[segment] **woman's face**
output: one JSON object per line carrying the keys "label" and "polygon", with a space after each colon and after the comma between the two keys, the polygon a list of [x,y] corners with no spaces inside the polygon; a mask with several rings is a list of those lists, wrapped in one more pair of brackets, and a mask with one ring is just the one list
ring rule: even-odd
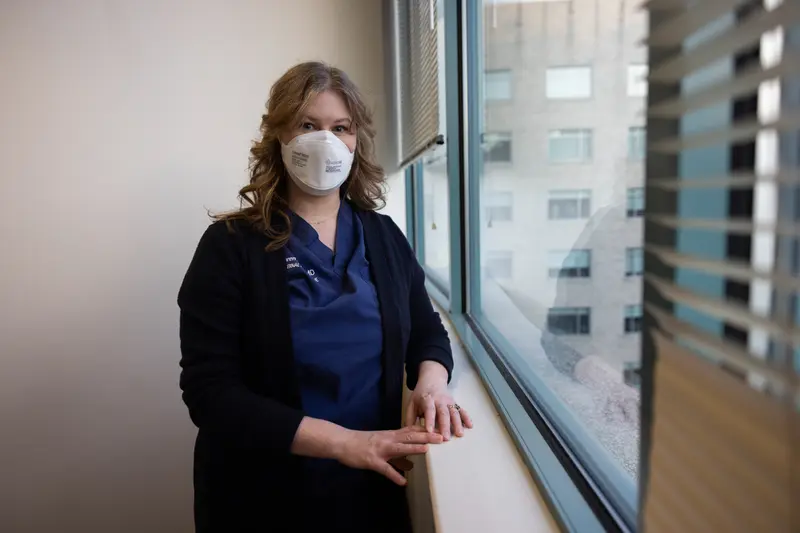
{"label": "woman's face", "polygon": [[325,91],[312,99],[304,113],[300,116],[295,128],[286,133],[281,140],[285,144],[300,135],[316,131],[327,130],[331,132],[344,142],[351,152],[355,151],[356,141],[356,131],[344,100],[339,94],[332,91]]}

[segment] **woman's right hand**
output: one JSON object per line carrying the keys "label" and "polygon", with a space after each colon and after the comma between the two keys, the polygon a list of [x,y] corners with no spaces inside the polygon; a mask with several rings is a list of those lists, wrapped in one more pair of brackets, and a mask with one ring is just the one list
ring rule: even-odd
{"label": "woman's right hand", "polygon": [[388,461],[408,456],[427,453],[429,444],[438,444],[443,442],[443,436],[437,433],[430,433],[420,426],[410,426],[397,430],[375,431],[348,431],[335,455],[336,459],[341,463],[352,468],[367,469],[380,473],[401,486],[406,485],[406,479]]}

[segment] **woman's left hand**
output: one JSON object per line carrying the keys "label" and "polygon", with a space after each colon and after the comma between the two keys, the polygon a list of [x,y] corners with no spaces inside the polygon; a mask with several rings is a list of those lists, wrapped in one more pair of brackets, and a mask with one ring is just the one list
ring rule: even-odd
{"label": "woman's left hand", "polygon": [[439,363],[432,361],[424,361],[420,366],[418,382],[410,397],[406,412],[406,426],[414,425],[419,417],[424,417],[426,430],[432,433],[436,428],[446,441],[450,439],[451,431],[458,437],[464,436],[464,428],[473,428],[472,421],[467,411],[456,403],[447,388],[447,370]]}

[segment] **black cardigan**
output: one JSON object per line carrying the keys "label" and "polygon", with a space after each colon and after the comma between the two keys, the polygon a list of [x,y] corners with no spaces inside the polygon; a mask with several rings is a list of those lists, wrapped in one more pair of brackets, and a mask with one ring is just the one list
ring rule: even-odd
{"label": "black cardigan", "polygon": [[[289,454],[293,438],[304,415],[294,368],[284,250],[265,252],[269,239],[244,223],[237,223],[230,229],[220,222],[212,224],[202,237],[179,292],[181,357],[180,386],[192,420],[199,429],[195,450],[195,515],[198,531],[268,531],[264,525],[277,512],[302,508],[302,459]],[[424,285],[424,274],[402,232],[389,217],[372,212],[355,210],[364,227],[367,256],[379,300],[383,332],[383,429],[397,428],[401,425],[402,379],[405,364],[409,389],[415,386],[421,361],[437,360],[451,372],[453,364],[448,336],[430,301]]]}

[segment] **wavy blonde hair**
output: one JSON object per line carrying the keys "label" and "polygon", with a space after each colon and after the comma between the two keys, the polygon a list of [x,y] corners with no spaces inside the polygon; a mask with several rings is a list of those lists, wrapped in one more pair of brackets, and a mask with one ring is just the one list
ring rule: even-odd
{"label": "wavy blonde hair", "polygon": [[238,210],[212,216],[212,218],[230,223],[242,219],[269,237],[268,251],[280,249],[289,239],[291,228],[287,199],[289,176],[282,159],[279,133],[294,129],[311,100],[322,92],[333,91],[343,98],[352,118],[352,126],[356,132],[356,145],[351,170],[341,189],[345,197],[361,210],[374,210],[385,206],[384,171],[374,160],[374,130],[371,113],[357,87],[342,70],[320,62],[305,62],[292,67],[272,86],[260,128],[261,138],[254,141],[250,151],[250,182],[239,191],[241,206]]}

